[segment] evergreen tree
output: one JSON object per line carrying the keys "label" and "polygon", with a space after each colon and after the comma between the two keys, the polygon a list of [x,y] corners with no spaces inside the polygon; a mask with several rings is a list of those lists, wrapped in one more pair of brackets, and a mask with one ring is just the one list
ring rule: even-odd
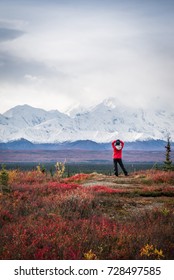
{"label": "evergreen tree", "polygon": [[170,142],[170,138],[168,135],[167,141],[167,145],[165,146],[166,150],[166,158],[164,162],[164,169],[167,170],[172,170],[172,160],[170,158],[171,147]]}

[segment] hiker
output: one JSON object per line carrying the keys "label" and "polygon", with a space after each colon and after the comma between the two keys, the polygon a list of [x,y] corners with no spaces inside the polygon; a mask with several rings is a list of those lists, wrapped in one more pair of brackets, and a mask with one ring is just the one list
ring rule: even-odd
{"label": "hiker", "polygon": [[124,146],[124,142],[118,139],[112,142],[113,154],[114,171],[114,173],[117,177],[118,175],[118,162],[120,166],[123,171],[125,176],[128,176],[128,173],[125,168],[122,161],[122,150]]}

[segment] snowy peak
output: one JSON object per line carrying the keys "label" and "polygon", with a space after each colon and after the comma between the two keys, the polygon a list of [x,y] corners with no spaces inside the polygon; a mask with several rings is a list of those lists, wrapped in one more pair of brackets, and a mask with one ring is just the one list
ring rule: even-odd
{"label": "snowy peak", "polygon": [[79,116],[85,114],[87,114],[93,111],[100,110],[104,110],[109,111],[114,109],[121,105],[120,101],[119,101],[115,98],[111,98],[113,97],[106,99],[102,102],[94,106],[92,106],[87,108],[83,106],[79,105],[81,104],[76,104],[68,109],[65,113],[71,117]]}
{"label": "snowy peak", "polygon": [[115,98],[110,97],[110,98],[104,100],[101,104],[102,104],[107,107],[111,109],[114,109],[118,107],[118,106],[122,106],[121,102],[117,99]]}
{"label": "snowy peak", "polygon": [[17,106],[0,115],[0,142],[5,142],[12,141],[23,138],[33,143],[54,143],[70,141],[87,140],[103,143],[109,142],[116,138],[121,138],[127,141],[147,140],[154,139],[166,140],[168,134],[170,133],[171,138],[174,138],[174,129],[173,125],[174,119],[174,114],[171,114],[163,110],[159,111],[145,111],[139,108],[134,109],[121,105],[115,98],[110,98],[91,108],[88,109],[76,107],[70,110],[67,114],[62,113],[57,110],[46,111],[42,109],[38,109],[27,105]]}
{"label": "snowy peak", "polygon": [[79,104],[75,104],[75,105],[71,107],[67,110],[66,111],[65,113],[69,116],[74,118],[74,117],[78,116],[82,114],[84,114],[90,111],[91,109],[92,108],[87,108],[82,106]]}
{"label": "snowy peak", "polygon": [[20,105],[11,109],[4,113],[4,116],[10,120],[11,120],[12,124],[17,127],[24,127],[22,128],[29,127],[33,127],[47,121],[51,119],[57,118],[58,119],[63,119],[64,117],[68,118],[67,117],[66,115],[55,110],[49,112],[42,109],[34,108],[28,105]]}
{"label": "snowy peak", "polygon": [[44,110],[40,109],[37,109],[27,105],[22,105],[24,106],[17,106],[7,111],[4,115],[4,116],[10,120],[17,126],[22,127],[33,126],[42,122],[46,120],[47,118],[47,114]]}

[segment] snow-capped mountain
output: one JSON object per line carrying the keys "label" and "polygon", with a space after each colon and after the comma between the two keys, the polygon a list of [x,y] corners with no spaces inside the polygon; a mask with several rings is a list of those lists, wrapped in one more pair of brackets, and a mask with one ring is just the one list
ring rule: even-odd
{"label": "snow-capped mountain", "polygon": [[75,110],[71,110],[67,113],[62,113],[56,110],[50,111],[46,111],[42,109],[38,109],[27,105],[17,106],[0,115],[0,142],[7,142],[23,138],[34,143],[55,143],[68,141],[87,140],[91,140],[100,143],[106,143],[111,141],[116,138],[120,138],[130,142],[138,140],[146,140],[155,139],[166,140],[167,135],[170,134],[171,138],[174,138],[174,129],[173,125],[174,121],[174,115],[163,110],[157,111],[145,111],[141,109],[134,109],[121,105],[114,98],[110,98],[97,105],[86,110],[75,108]]}
{"label": "snow-capped mountain", "polygon": [[75,116],[80,114],[87,113],[89,111],[90,111],[91,108],[87,108],[83,106],[82,106],[79,104],[75,104],[75,105],[68,108],[65,112],[68,116],[75,117]]}

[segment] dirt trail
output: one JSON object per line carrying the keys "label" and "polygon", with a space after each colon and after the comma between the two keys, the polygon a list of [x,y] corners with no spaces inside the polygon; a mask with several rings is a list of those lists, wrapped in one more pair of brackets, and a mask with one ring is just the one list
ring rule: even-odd
{"label": "dirt trail", "polygon": [[[101,174],[94,173],[92,177],[86,181],[82,183],[82,185],[87,187],[94,186],[106,186],[114,188],[119,188],[124,190],[125,188],[134,189],[140,185],[138,177],[130,175],[131,176],[127,176],[121,175],[117,177],[115,176],[109,176]],[[141,188],[143,187],[141,186],[140,186]]]}
{"label": "dirt trail", "polygon": [[[99,202],[103,207],[103,212],[108,216],[112,218],[119,218],[124,219],[128,217],[128,216],[132,217],[141,215],[142,212],[149,211],[157,209],[163,212],[168,211],[174,211],[174,200],[173,196],[169,193],[165,195],[160,195],[160,191],[166,187],[166,184],[152,183],[144,183],[142,180],[142,176],[138,175],[133,175],[127,176],[121,175],[117,177],[115,176],[108,176],[101,174],[95,174],[95,172],[92,177],[80,184],[85,187],[104,186],[116,190],[121,191],[120,193],[104,194],[98,194],[99,198]],[[174,186],[170,186],[170,188]]]}

